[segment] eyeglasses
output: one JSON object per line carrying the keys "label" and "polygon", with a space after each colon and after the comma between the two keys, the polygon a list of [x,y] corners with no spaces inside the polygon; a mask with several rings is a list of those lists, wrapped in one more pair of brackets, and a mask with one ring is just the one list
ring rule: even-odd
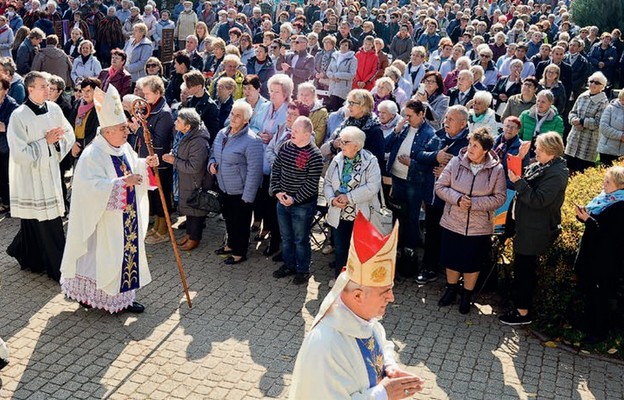
{"label": "eyeglasses", "polygon": [[341,139],[341,144],[345,145],[348,144],[352,143],[352,141],[348,141],[344,140]]}
{"label": "eyeglasses", "polygon": [[348,106],[352,106],[356,105],[358,106],[362,104],[360,102],[352,101],[347,101]]}
{"label": "eyeglasses", "polygon": [[146,64],[146,67],[149,68],[155,68],[159,66],[156,64]]}
{"label": "eyeglasses", "polygon": [[423,83],[428,84],[437,84],[437,81],[435,80],[426,80],[424,81],[423,82]]}
{"label": "eyeglasses", "polygon": [[594,80],[590,80],[589,83],[589,84],[602,85],[602,83],[598,81]]}
{"label": "eyeglasses", "polygon": [[532,83],[528,82],[525,82],[521,85],[525,86],[530,87],[535,87]]}

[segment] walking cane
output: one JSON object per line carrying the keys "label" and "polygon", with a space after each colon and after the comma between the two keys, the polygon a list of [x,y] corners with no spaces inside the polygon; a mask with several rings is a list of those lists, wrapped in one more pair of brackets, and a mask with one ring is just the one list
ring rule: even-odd
{"label": "walking cane", "polygon": [[[159,193],[171,242],[177,263],[178,268],[189,308],[192,308],[192,304],[185,275],[172,226],[169,211],[166,206],[165,194],[163,190],[158,171],[158,167],[152,167]],[[151,134],[148,129],[147,122],[147,118],[152,110],[148,102],[143,99],[136,99],[131,103],[132,114],[136,117],[143,127],[143,132],[144,140],[150,156],[155,155],[154,151]]]}

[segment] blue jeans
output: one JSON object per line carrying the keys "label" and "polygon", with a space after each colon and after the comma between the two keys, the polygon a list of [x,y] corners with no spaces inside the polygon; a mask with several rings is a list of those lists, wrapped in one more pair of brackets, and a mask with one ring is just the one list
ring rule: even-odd
{"label": "blue jeans", "polygon": [[296,204],[289,207],[284,207],[281,203],[277,202],[277,215],[279,227],[282,238],[282,256],[286,266],[297,271],[299,273],[309,273],[311,258],[311,253],[310,234],[313,218],[316,212],[316,201],[312,201],[302,204]]}
{"label": "blue jeans", "polygon": [[398,216],[400,222],[399,229],[399,247],[406,248],[415,249],[420,241],[420,231],[419,220],[421,207],[425,193],[424,194],[425,187],[424,182],[413,182],[392,176],[392,195],[393,199],[402,205],[402,209]]}

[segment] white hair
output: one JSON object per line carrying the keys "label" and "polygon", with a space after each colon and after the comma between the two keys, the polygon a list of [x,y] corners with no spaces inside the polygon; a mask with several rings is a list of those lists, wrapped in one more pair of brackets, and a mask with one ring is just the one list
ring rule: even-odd
{"label": "white hair", "polygon": [[607,79],[605,75],[601,72],[597,71],[588,77],[588,81],[593,80],[595,80],[601,82],[603,86],[606,86],[607,82]]}
{"label": "white hair", "polygon": [[237,109],[242,111],[244,116],[244,120],[247,122],[249,121],[253,113],[253,109],[251,105],[245,101],[235,101],[232,106],[232,110]]}
{"label": "white hair", "polygon": [[491,93],[487,91],[477,91],[474,96],[472,100],[477,100],[481,102],[483,102],[489,106],[492,103],[493,97]]}
{"label": "white hair", "polygon": [[498,32],[497,34],[496,32],[495,39],[499,39],[501,36],[506,42],[507,38],[506,34],[502,32]]}
{"label": "white hair", "polygon": [[460,56],[456,62],[456,66],[458,66],[460,64],[466,64],[470,69],[471,62],[470,58],[466,56],[462,56],[461,58]]}
{"label": "white hair", "polygon": [[481,83],[484,79],[484,70],[482,66],[478,65],[475,65],[470,67],[470,70],[473,74],[473,79],[475,79],[479,74],[481,78],[479,80]]}
{"label": "white hair", "polygon": [[298,92],[304,91],[305,90],[309,91],[315,95],[316,98],[316,88],[312,82],[308,81],[306,82],[304,82],[298,85]]}
{"label": "white hair", "polygon": [[468,76],[471,82],[474,81],[474,74],[469,70],[463,70],[459,72],[458,77],[459,78],[465,75],[466,76]]}
{"label": "white hair", "polygon": [[398,107],[396,103],[394,101],[390,100],[385,100],[381,102],[380,102],[378,106],[378,110],[381,111],[382,109],[385,110],[394,115],[398,114]]}
{"label": "white hair", "polygon": [[347,126],[341,130],[339,134],[340,138],[346,141],[351,141],[357,144],[359,150],[363,149],[366,138],[366,134],[362,130],[357,127],[353,126]]}
{"label": "white hair", "polygon": [[519,64],[522,68],[524,66],[524,62],[522,60],[518,59],[514,59],[510,62],[509,66],[512,67],[515,65]]}

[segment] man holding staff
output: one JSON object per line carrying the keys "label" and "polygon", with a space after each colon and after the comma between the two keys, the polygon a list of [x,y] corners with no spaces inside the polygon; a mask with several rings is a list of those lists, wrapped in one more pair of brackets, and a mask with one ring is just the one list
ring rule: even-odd
{"label": "man holding staff", "polygon": [[89,146],[85,148],[75,170],[73,183],[72,204],[69,220],[67,243],[61,267],[62,277],[61,281],[63,293],[68,297],[79,301],[83,307],[103,309],[111,313],[126,311],[137,313],[144,312],[144,306],[135,301],[135,290],[151,282],[144,245],[149,216],[149,207],[147,195],[149,178],[147,167],[157,167],[159,163],[156,155],[141,159],[127,142],[129,131],[120,96],[114,86],[110,85],[106,94],[98,88],[95,92],[94,101],[100,124],[99,133]]}

